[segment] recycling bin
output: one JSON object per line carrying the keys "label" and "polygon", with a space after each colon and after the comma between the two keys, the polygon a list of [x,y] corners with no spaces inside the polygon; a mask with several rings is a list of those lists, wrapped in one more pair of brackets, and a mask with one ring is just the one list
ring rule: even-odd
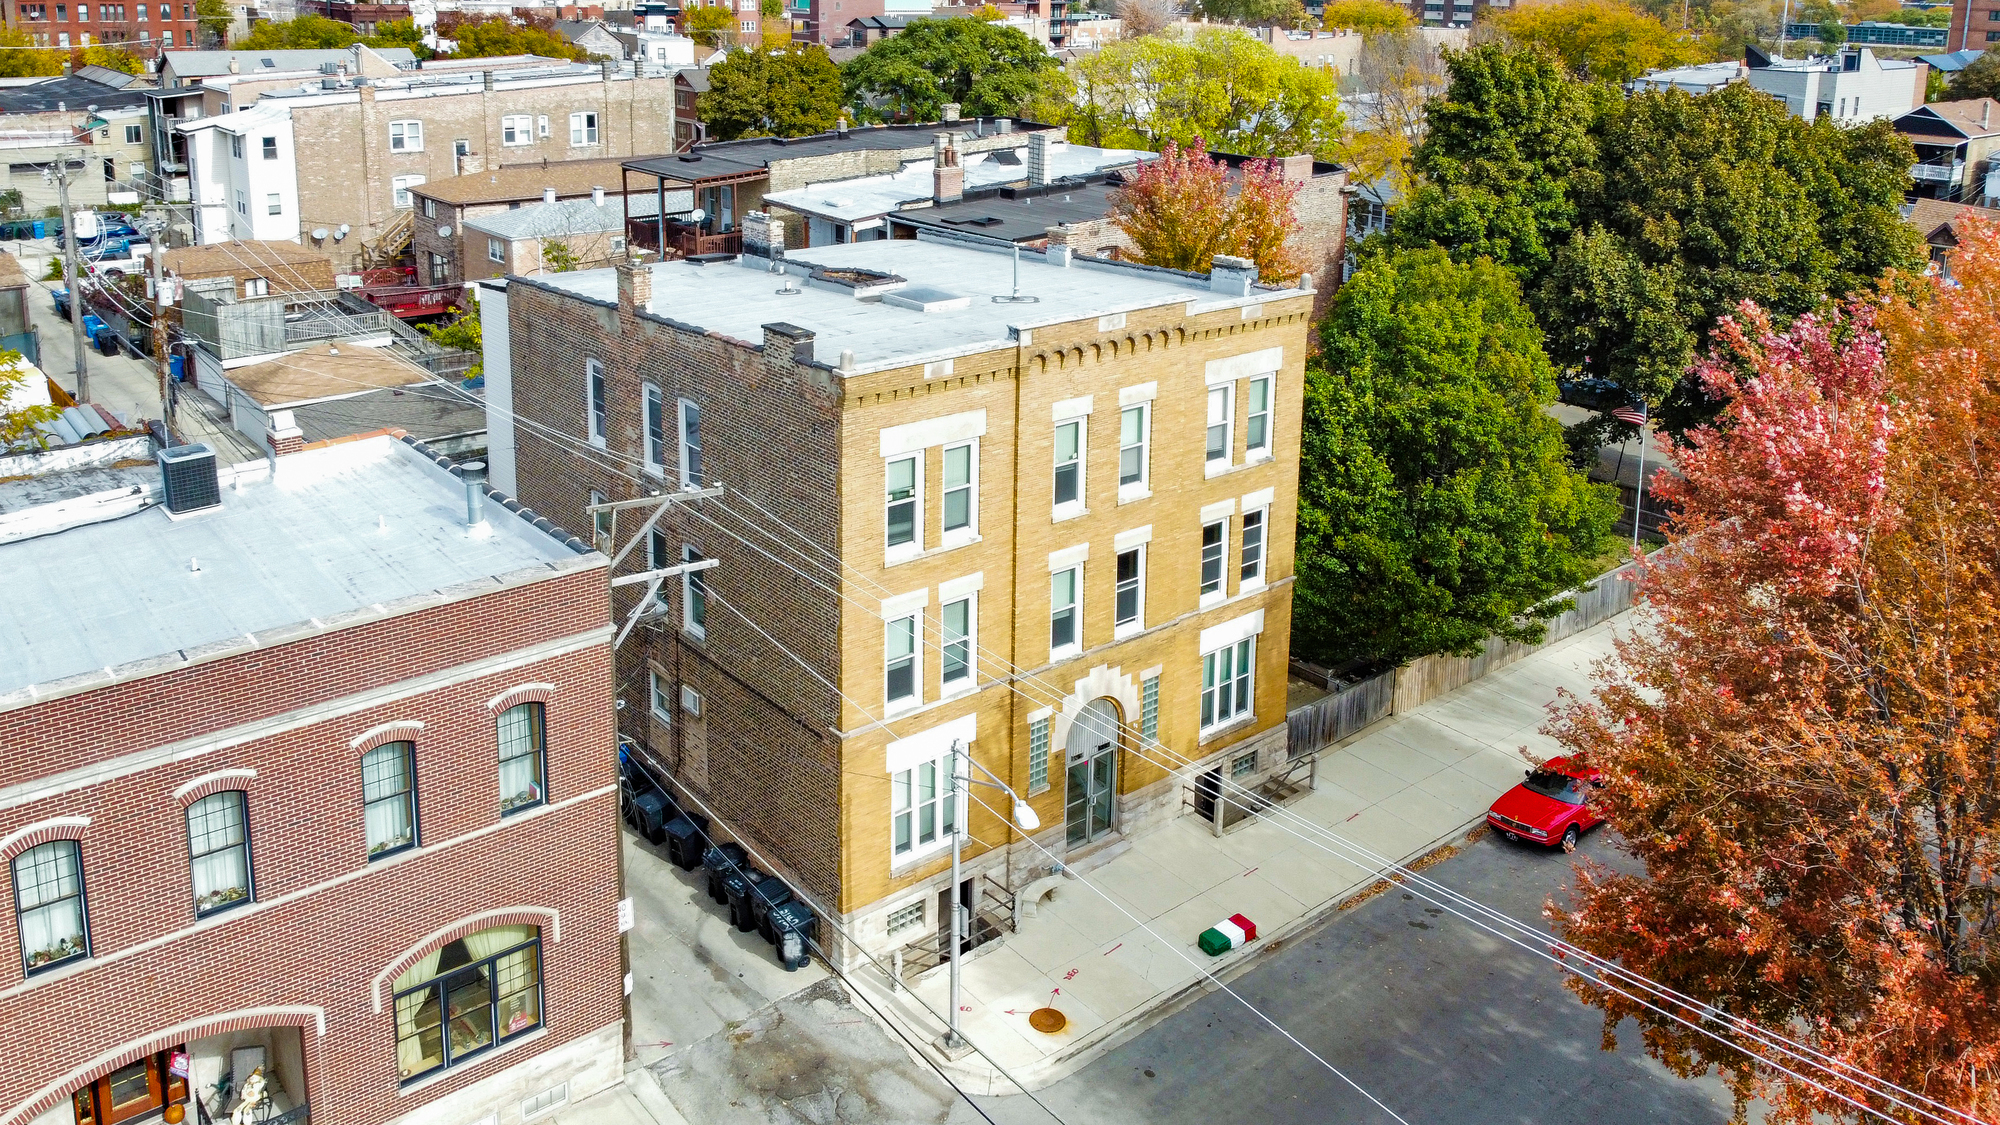
{"label": "recycling bin", "polygon": [[712,846],[703,853],[702,862],[707,872],[707,891],[712,900],[720,905],[727,905],[728,900],[723,888],[723,880],[743,866],[747,858],[745,850],[736,843],[724,843]]}
{"label": "recycling bin", "polygon": [[34,239],[40,239],[46,237],[46,226],[45,221],[37,220],[32,223],[32,231]]}
{"label": "recycling bin", "polygon": [[816,941],[816,918],[810,908],[803,902],[792,900],[774,906],[769,913],[769,924],[773,932],[776,957],[786,971],[796,971],[805,966],[810,959],[811,950]]}
{"label": "recycling bin", "polygon": [[768,942],[775,943],[776,936],[769,919],[771,910],[776,907],[792,900],[793,896],[788,886],[779,878],[769,877],[750,888],[750,903],[753,922],[758,933]]}
{"label": "recycling bin", "polygon": [[634,829],[656,846],[665,840],[665,824],[673,815],[663,795],[657,792],[643,792],[633,798],[628,819]]}
{"label": "recycling bin", "polygon": [[699,865],[703,851],[707,845],[707,820],[697,814],[683,813],[667,822],[663,830],[666,837],[669,860],[684,870],[691,870]]}
{"label": "recycling bin", "polygon": [[746,865],[723,879],[723,887],[728,900],[730,920],[736,929],[742,932],[751,932],[755,930],[755,922],[751,905],[751,893],[755,884],[767,878],[762,872]]}

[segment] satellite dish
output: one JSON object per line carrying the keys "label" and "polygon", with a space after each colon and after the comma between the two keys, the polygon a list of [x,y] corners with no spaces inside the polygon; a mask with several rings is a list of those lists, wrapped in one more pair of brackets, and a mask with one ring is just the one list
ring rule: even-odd
{"label": "satellite dish", "polygon": [[449,239],[453,233],[453,228],[450,224],[440,225],[437,231],[437,236],[442,239]]}
{"label": "satellite dish", "polygon": [[327,229],[323,228],[316,228],[312,231],[311,236],[316,241],[325,239],[329,233]]}
{"label": "satellite dish", "polygon": [[705,210],[701,208],[696,208],[688,212],[689,221],[697,224],[705,220],[706,216]]}
{"label": "satellite dish", "polygon": [[350,232],[350,225],[343,223],[337,229],[336,233],[340,236],[344,236]]}

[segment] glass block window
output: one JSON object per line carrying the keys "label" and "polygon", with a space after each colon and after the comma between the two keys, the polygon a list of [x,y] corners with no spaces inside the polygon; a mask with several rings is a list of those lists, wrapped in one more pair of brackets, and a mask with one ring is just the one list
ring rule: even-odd
{"label": "glass block window", "polygon": [[1159,694],[1159,677],[1153,676],[1144,680],[1142,684],[1140,731],[1142,738],[1150,742],[1156,741],[1158,734]]}
{"label": "glass block window", "polygon": [[924,904],[922,899],[889,912],[887,916],[887,933],[893,935],[922,925],[924,920]]}
{"label": "glass block window", "polygon": [[1044,791],[1049,785],[1048,770],[1049,721],[1045,718],[1031,721],[1029,727],[1030,742],[1029,765],[1029,793]]}

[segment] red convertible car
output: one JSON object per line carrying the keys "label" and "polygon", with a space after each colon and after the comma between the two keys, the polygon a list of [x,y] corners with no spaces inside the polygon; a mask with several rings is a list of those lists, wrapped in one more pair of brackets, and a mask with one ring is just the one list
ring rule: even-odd
{"label": "red convertible car", "polygon": [[1587,799],[1599,776],[1598,770],[1566,757],[1558,757],[1535,769],[1527,770],[1525,780],[1501,796],[1491,807],[1486,817],[1488,824],[1517,839],[1543,845],[1561,845],[1566,852],[1574,849],[1582,832],[1598,824],[1601,819],[1592,812]]}

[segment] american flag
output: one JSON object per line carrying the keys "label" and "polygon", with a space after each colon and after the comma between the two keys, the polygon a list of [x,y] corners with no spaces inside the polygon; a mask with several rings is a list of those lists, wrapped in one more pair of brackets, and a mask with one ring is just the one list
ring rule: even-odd
{"label": "american flag", "polygon": [[1618,420],[1643,428],[1647,422],[1647,406],[1643,401],[1636,404],[1628,404],[1617,408],[1611,411],[1611,415]]}

